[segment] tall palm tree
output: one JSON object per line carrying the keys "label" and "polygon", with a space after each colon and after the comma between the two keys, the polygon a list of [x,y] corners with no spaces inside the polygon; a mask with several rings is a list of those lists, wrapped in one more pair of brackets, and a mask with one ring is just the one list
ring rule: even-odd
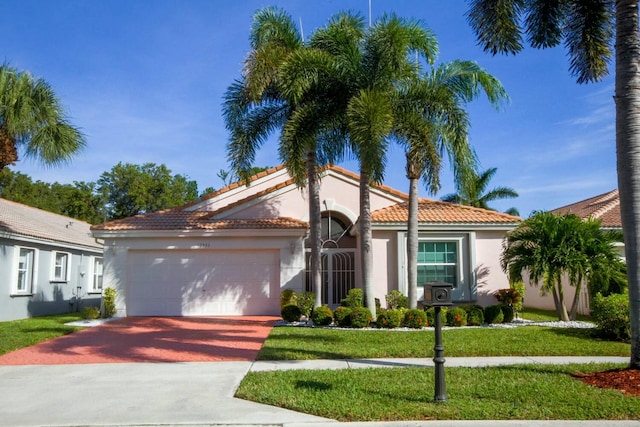
{"label": "tall palm tree", "polygon": [[636,106],[640,103],[640,72],[637,65],[640,61],[639,0],[603,0],[591,1],[565,0],[550,2],[541,0],[526,2],[519,0],[472,0],[468,16],[469,21],[485,52],[515,54],[523,48],[521,18],[525,19],[525,31],[533,47],[540,48],[552,47],[564,42],[568,48],[570,60],[570,72],[582,83],[599,80],[608,73],[608,63],[612,55],[612,49],[615,39],[615,83],[617,167],[629,288],[631,335],[630,367],[640,368],[640,182],[637,178],[640,168],[640,111]]}
{"label": "tall palm tree", "polygon": [[227,155],[232,171],[247,183],[257,150],[262,146],[272,132],[280,129],[280,157],[300,187],[306,182],[309,196],[310,240],[311,251],[310,264],[312,288],[316,296],[315,307],[320,306],[322,302],[320,260],[321,246],[320,185],[317,167],[318,161],[316,140],[320,137],[315,115],[320,111],[316,99],[298,99],[291,95],[297,89],[286,85],[297,82],[283,75],[287,62],[306,49],[304,41],[291,17],[281,9],[272,7],[260,10],[254,15],[250,35],[251,50],[245,62],[242,77],[232,83],[225,94],[223,110],[226,126],[230,133],[230,140],[227,146]]}
{"label": "tall palm tree", "polygon": [[496,200],[508,198],[516,198],[520,195],[512,188],[508,187],[497,187],[487,191],[488,186],[490,181],[496,173],[497,168],[490,168],[481,172],[471,171],[470,175],[464,179],[456,180],[456,185],[457,193],[447,194],[440,199],[447,202],[494,210],[489,207],[489,203]]}
{"label": "tall palm tree", "polygon": [[418,182],[422,177],[429,191],[435,193],[440,187],[439,173],[443,153],[447,154],[458,182],[463,181],[462,177],[472,174],[475,169],[476,157],[468,142],[468,116],[463,106],[477,97],[483,91],[494,106],[499,106],[501,102],[507,99],[506,91],[498,80],[472,61],[453,61],[434,68],[423,76],[407,84],[399,91],[394,112],[395,119],[394,136],[405,148],[406,160],[406,175],[409,180],[408,228],[407,239],[407,259],[408,298],[411,309],[417,307],[418,209]]}
{"label": "tall palm tree", "polygon": [[18,149],[22,147],[26,156],[36,158],[46,165],[58,165],[69,160],[85,146],[85,139],[79,130],[68,123],[67,118],[58,98],[49,84],[42,79],[36,79],[27,72],[20,71],[4,63],[0,68],[0,170],[18,161]]}

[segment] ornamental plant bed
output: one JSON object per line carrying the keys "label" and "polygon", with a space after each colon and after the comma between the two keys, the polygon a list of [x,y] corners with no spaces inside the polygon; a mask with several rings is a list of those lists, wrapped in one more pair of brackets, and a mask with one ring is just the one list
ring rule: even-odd
{"label": "ornamental plant bed", "polygon": [[628,395],[640,396],[640,369],[615,369],[601,372],[585,373],[577,373],[573,376],[586,384],[600,388],[606,388],[619,390]]}

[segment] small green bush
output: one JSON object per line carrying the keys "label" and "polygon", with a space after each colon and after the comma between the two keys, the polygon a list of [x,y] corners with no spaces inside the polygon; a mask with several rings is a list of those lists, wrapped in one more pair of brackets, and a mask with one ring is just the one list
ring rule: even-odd
{"label": "small green bush", "polygon": [[484,310],[484,319],[487,324],[498,324],[503,322],[504,315],[500,306],[498,305],[488,305]]}
{"label": "small green bush", "polygon": [[[431,306],[425,310],[427,318],[427,326],[435,326],[435,308]],[[443,324],[446,323],[446,316],[448,311],[448,307],[441,307],[441,317]]]}
{"label": "small green bush", "polygon": [[458,327],[467,325],[467,313],[464,308],[460,307],[453,307],[447,311],[446,316],[446,325],[451,326]]}
{"label": "small green bush", "polygon": [[510,284],[510,287],[520,294],[520,298],[519,301],[513,303],[512,306],[515,313],[521,313],[523,309],[523,302],[525,295],[526,287],[523,281],[517,281]]}
{"label": "small green bush", "polygon": [[336,324],[341,327],[351,327],[351,319],[352,309],[348,307],[341,306],[336,308],[333,314],[334,319]]}
{"label": "small green bush", "polygon": [[514,310],[512,306],[505,304],[501,304],[499,305],[503,314],[503,318],[502,323],[509,323],[513,321],[514,317]]}
{"label": "small green bush", "polygon": [[389,329],[396,328],[401,326],[404,319],[404,316],[406,309],[389,309],[385,310],[381,310],[378,314],[376,325],[380,328],[384,328]]}
{"label": "small green bush", "polygon": [[631,336],[630,324],[629,301],[628,294],[612,294],[605,297],[598,293],[593,299],[591,305],[591,316],[595,323],[599,334],[604,338],[622,341],[629,341]]}
{"label": "small green bush", "polygon": [[424,310],[416,309],[408,309],[405,313],[402,325],[407,328],[420,329],[428,325],[427,320],[427,316]]}
{"label": "small green bush", "polygon": [[351,327],[356,328],[364,328],[369,327],[372,321],[373,321],[371,312],[368,308],[364,307],[354,307],[350,316],[351,322]]}
{"label": "small green bush", "polygon": [[295,304],[288,304],[283,307],[281,311],[281,315],[284,320],[288,322],[296,322],[300,320],[301,315],[301,311],[299,307]]}
{"label": "small green bush", "polygon": [[481,326],[484,322],[484,310],[478,306],[474,306],[468,309],[467,316],[467,324],[470,326]]}
{"label": "small green bush", "polygon": [[390,309],[408,308],[408,297],[404,295],[398,290],[391,290],[385,297],[387,308]]}
{"label": "small green bush", "polygon": [[93,319],[97,319],[99,316],[99,308],[95,306],[87,306],[83,308],[82,314],[82,318],[88,320]]}
{"label": "small green bush", "polygon": [[295,304],[296,304],[297,300],[297,295],[295,291],[291,289],[286,289],[281,292],[280,299],[280,303],[281,311],[286,305]]}
{"label": "small green bush", "polygon": [[103,309],[102,318],[110,318],[116,315],[117,311],[115,301],[117,292],[114,288],[108,287],[103,290],[103,296],[102,301],[103,305]]}
{"label": "small green bush", "polygon": [[315,303],[315,294],[312,292],[304,292],[297,295],[297,304],[300,309],[302,314],[308,318],[312,310]]}
{"label": "small green bush", "polygon": [[348,291],[347,297],[341,300],[340,305],[346,307],[352,308],[359,307],[363,307],[363,290],[359,288],[354,288]]}
{"label": "small green bush", "polygon": [[329,307],[325,305],[326,306],[322,306],[314,308],[311,314],[311,318],[314,324],[320,326],[326,326],[331,324],[333,320],[333,312]]}

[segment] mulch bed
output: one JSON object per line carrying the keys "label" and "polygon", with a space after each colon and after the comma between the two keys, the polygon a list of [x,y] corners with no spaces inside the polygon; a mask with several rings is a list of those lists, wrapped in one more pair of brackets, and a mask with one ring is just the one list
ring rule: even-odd
{"label": "mulch bed", "polygon": [[583,382],[594,387],[616,389],[626,394],[640,397],[640,369],[615,369],[609,371],[589,373],[578,373],[574,374],[574,377]]}

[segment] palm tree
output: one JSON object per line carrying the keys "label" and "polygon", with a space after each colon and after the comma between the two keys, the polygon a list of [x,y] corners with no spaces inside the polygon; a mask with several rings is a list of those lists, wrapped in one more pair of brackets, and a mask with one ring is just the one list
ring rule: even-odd
{"label": "palm tree", "polygon": [[[490,168],[479,173],[472,170],[468,176],[456,181],[456,185],[457,193],[447,194],[440,199],[443,201],[481,208],[495,210],[489,207],[489,203],[496,200],[508,198],[517,198],[519,195],[515,190],[509,187],[497,187],[487,191],[488,186],[490,181],[496,173],[497,168]],[[511,208],[510,213],[514,213],[515,208]]]}
{"label": "palm tree", "polygon": [[4,63],[0,68],[0,170],[18,161],[18,149],[23,148],[26,156],[37,158],[46,165],[56,166],[67,161],[85,146],[84,137],[78,129],[69,124],[59,100],[50,85],[42,79],[34,79],[28,72],[20,71]]}
{"label": "palm tree", "polygon": [[316,296],[315,307],[322,304],[320,260],[321,247],[320,186],[317,168],[317,140],[320,132],[317,126],[318,120],[313,116],[320,111],[316,99],[298,99],[290,95],[297,89],[289,85],[297,81],[283,75],[287,62],[307,48],[291,17],[280,8],[265,8],[254,14],[250,37],[251,50],[248,55],[241,78],[230,85],[225,95],[223,110],[226,126],[230,133],[230,140],[227,146],[227,156],[233,173],[248,183],[256,153],[273,131],[280,129],[280,157],[300,187],[307,183],[309,199],[310,234],[311,258],[310,263],[312,287]]}
{"label": "palm tree", "polygon": [[608,63],[612,55],[612,48],[615,39],[615,74],[616,134],[617,164],[627,268],[631,326],[630,367],[640,368],[640,188],[637,179],[640,163],[640,112],[636,106],[640,103],[640,76],[637,65],[640,61],[639,0],[604,0],[588,2],[563,0],[552,4],[542,1],[523,2],[519,0],[472,0],[468,19],[485,51],[515,54],[522,49],[522,27],[518,24],[521,17],[525,18],[526,32],[532,45],[537,48],[553,47],[564,41],[569,50],[570,70],[580,84],[599,80],[608,73]]}
{"label": "palm tree", "polygon": [[440,188],[439,174],[442,154],[447,152],[455,177],[463,177],[475,171],[476,157],[468,142],[468,117],[463,107],[466,103],[471,101],[484,91],[492,104],[497,107],[508,96],[500,82],[472,61],[453,61],[441,65],[403,87],[399,93],[397,106],[394,110],[396,122],[394,136],[405,148],[406,160],[406,175],[409,180],[409,189],[407,251],[408,264],[407,269],[409,307],[413,308],[417,307],[418,211],[418,180],[423,177],[428,190],[434,193]]}

